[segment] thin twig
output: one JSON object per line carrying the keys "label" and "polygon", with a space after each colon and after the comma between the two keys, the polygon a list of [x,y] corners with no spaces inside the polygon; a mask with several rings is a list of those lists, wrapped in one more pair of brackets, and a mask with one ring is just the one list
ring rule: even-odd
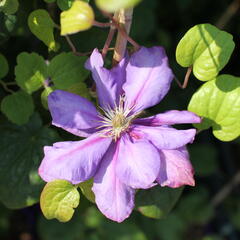
{"label": "thin twig", "polygon": [[181,84],[181,83],[175,75],[174,78],[174,79],[177,84],[181,89],[185,89],[187,87],[189,80],[189,78],[191,74],[192,70],[192,66],[188,68],[185,76],[183,84]]}
{"label": "thin twig", "polygon": [[212,200],[211,202],[212,206],[216,207],[231,193],[235,186],[236,187],[239,183],[240,185],[240,171],[238,171],[231,180],[231,181],[224,186],[215,196]]}
{"label": "thin twig", "polygon": [[184,89],[187,87],[188,83],[192,70],[192,66],[190,67],[188,67],[184,80],[184,82],[182,86],[183,90]]}
{"label": "thin twig", "polygon": [[99,27],[104,28],[113,26],[112,25],[112,23],[110,22],[105,23],[99,22],[95,20],[94,19],[93,25]]}
{"label": "thin twig", "polygon": [[215,25],[219,28],[222,29],[237,12],[239,10],[240,4],[240,0],[234,0],[228,7],[221,17],[220,18]]}
{"label": "thin twig", "polygon": [[73,53],[76,53],[77,52],[76,48],[68,35],[63,36],[65,37]]}
{"label": "thin twig", "polygon": [[109,47],[111,43],[115,33],[116,29],[115,27],[111,27],[108,35],[106,41],[102,50],[102,57],[105,58],[105,56],[106,56],[109,49]]}
{"label": "thin twig", "polygon": [[15,92],[13,90],[9,89],[3,80],[0,80],[0,83],[5,91],[10,93],[12,94]]}

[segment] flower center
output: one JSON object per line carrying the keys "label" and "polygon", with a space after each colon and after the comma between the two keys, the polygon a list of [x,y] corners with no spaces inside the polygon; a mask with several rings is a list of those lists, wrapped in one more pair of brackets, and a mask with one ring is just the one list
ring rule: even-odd
{"label": "flower center", "polygon": [[104,123],[98,128],[104,128],[104,129],[100,131],[106,136],[110,136],[114,138],[114,140],[116,140],[120,137],[123,132],[127,131],[130,125],[131,125],[131,121],[137,116],[135,115],[129,115],[132,109],[124,109],[124,102],[122,98],[120,100],[119,106],[117,106],[113,109],[109,108],[110,109],[104,109],[103,111],[104,115],[101,115],[102,121],[100,122]]}

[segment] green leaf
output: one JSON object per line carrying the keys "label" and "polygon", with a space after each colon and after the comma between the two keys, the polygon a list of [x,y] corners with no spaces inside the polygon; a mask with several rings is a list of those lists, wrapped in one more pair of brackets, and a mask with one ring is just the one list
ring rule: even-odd
{"label": "green leaf", "polygon": [[39,201],[40,192],[42,189],[43,183],[38,175],[37,170],[43,157],[43,146],[50,145],[54,142],[59,141],[59,138],[56,132],[51,129],[42,126],[41,120],[37,114],[35,114],[26,125],[20,127],[14,124],[6,123],[1,123],[0,128],[0,200],[9,208],[22,208],[33,204]]}
{"label": "green leaf", "polygon": [[19,4],[18,0],[1,0],[0,3],[0,13],[1,11],[4,12],[6,14],[13,14],[18,10]]}
{"label": "green leaf", "polygon": [[210,24],[200,24],[191,28],[184,36],[180,41],[177,47],[176,52],[176,58],[178,63],[183,67],[189,67],[193,65],[193,72],[196,78],[202,81],[206,81],[211,80],[217,76],[218,74],[228,62],[235,46],[235,45],[232,39],[232,35],[226,32],[220,30],[214,26]]}
{"label": "green leaf", "polygon": [[59,8],[63,11],[68,10],[72,5],[75,0],[57,0],[57,4]]}
{"label": "green leaf", "polygon": [[43,84],[45,80],[47,77],[47,66],[42,56],[37,55],[39,54],[33,53],[29,53],[23,52],[18,55],[17,60],[17,65],[15,68],[16,81],[19,86],[25,91],[30,94],[35,91],[39,89]]}
{"label": "green leaf", "polygon": [[46,87],[42,93],[41,94],[41,101],[44,108],[48,110],[48,96],[53,90],[54,92],[54,88],[52,87]]}
{"label": "green leaf", "polygon": [[9,70],[9,67],[8,62],[4,55],[3,56],[0,52],[0,78],[2,78],[6,76]]}
{"label": "green leaf", "polygon": [[87,87],[85,83],[81,82],[77,83],[71,86],[67,89],[67,91],[81,96],[90,100],[91,98],[91,96]]}
{"label": "green leaf", "polygon": [[1,103],[1,110],[7,117],[10,121],[19,125],[22,125],[27,123],[31,115],[33,114],[34,110],[34,103],[31,96],[23,91],[19,91],[14,93],[3,98],[2,102]]}
{"label": "green leaf", "polygon": [[103,10],[109,12],[114,12],[119,10],[123,8],[128,8],[133,7],[138,4],[141,0],[117,0],[119,1],[113,0],[96,0],[96,5]]}
{"label": "green leaf", "polygon": [[79,186],[83,194],[87,199],[93,203],[95,203],[95,196],[92,190],[93,183],[93,179],[90,179],[90,180],[80,183]]}
{"label": "green leaf", "polygon": [[14,15],[4,15],[5,26],[8,31],[8,32],[12,32],[17,22],[17,17]]}
{"label": "green leaf", "polygon": [[65,180],[57,180],[47,183],[43,190],[41,195],[40,202],[41,208],[44,215],[47,219],[51,219],[55,218],[59,220],[61,222],[65,222],[69,221],[72,217],[74,213],[74,208],[76,208],[79,204],[80,199],[80,195],[77,189],[77,186],[72,185],[72,184]]}
{"label": "green leaf", "polygon": [[72,53],[61,53],[52,59],[49,66],[49,75],[54,83],[55,87],[59,89],[66,89],[70,87],[74,84],[81,82],[85,80],[89,73],[84,67],[84,64],[87,58],[86,57],[82,57],[76,56]]}
{"label": "green leaf", "polygon": [[48,46],[49,50],[57,51],[58,49],[58,47],[55,41],[53,33],[55,25],[49,14],[46,10],[42,9],[39,9],[32,12],[31,13],[28,18],[28,25],[32,33],[38,38],[42,41]]}
{"label": "green leaf", "polygon": [[196,128],[202,129],[206,129],[212,127],[214,136],[219,139],[223,141],[230,141],[240,136],[240,120],[239,122],[240,114],[240,78],[229,75],[220,75],[215,79],[204,84],[200,88],[192,97],[187,110],[191,111],[204,118],[201,124],[196,124]]}
{"label": "green leaf", "polygon": [[64,35],[71,34],[89,29],[92,25],[94,20],[94,13],[91,7],[88,3],[82,1],[76,0],[78,1],[74,1],[70,9],[62,12],[60,17],[61,29],[61,35]]}
{"label": "green leaf", "polygon": [[136,206],[139,211],[145,216],[158,219],[165,217],[171,210],[172,209],[179,198],[182,192],[183,188],[179,188],[173,189],[172,188],[156,186],[156,187],[146,190],[140,190],[136,195]]}

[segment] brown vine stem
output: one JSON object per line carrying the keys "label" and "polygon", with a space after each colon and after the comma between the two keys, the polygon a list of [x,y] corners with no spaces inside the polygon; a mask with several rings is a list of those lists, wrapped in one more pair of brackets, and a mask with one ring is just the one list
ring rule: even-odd
{"label": "brown vine stem", "polygon": [[215,25],[219,28],[221,29],[224,28],[224,27],[235,14],[236,14],[240,7],[240,0],[234,0],[228,7],[226,10],[216,23]]}
{"label": "brown vine stem", "polygon": [[184,82],[182,86],[182,89],[185,89],[187,87],[189,80],[192,70],[192,66],[190,67],[188,67],[184,80]]}
{"label": "brown vine stem", "polygon": [[128,8],[130,9],[122,9],[118,12],[116,14],[116,18],[113,18],[112,20],[118,30],[118,33],[116,42],[115,47],[113,58],[113,65],[115,65],[119,62],[121,61],[125,54],[127,44],[128,40],[119,27],[119,26],[123,28],[126,35],[128,35],[130,31],[132,20],[133,8]]}

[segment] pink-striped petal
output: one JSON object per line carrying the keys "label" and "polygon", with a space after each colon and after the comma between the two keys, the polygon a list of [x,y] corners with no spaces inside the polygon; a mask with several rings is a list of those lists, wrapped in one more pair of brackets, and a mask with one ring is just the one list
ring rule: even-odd
{"label": "pink-striped petal", "polygon": [[168,59],[166,55],[165,50],[161,47],[155,47],[149,48],[141,47],[141,49],[132,55],[126,68],[127,75],[126,76],[126,81],[123,86],[127,100],[127,104],[128,108],[134,107],[133,112],[139,112],[160,102],[162,98],[166,95],[170,87],[171,82],[173,78],[173,74],[171,70],[168,65]]}
{"label": "pink-striped petal", "polygon": [[44,157],[39,168],[39,174],[43,180],[47,182],[52,181],[58,179],[63,179],[68,181],[74,184],[77,184],[90,178],[94,175],[103,156],[109,147],[112,141],[111,138],[102,137],[97,134],[94,134],[88,138],[81,141],[71,142],[61,142],[55,143],[51,148],[50,146],[44,147]]}
{"label": "pink-striped petal", "polygon": [[98,207],[103,214],[110,219],[114,221],[121,222],[128,218],[132,211],[134,207],[134,196],[135,190],[120,181],[116,174],[116,164],[118,160],[119,156],[119,152],[117,144],[113,144],[108,150],[103,159],[100,167],[94,178],[94,183],[92,189],[95,195],[95,200]]}
{"label": "pink-striped petal", "polygon": [[91,102],[84,98],[75,94],[60,90],[56,90],[49,95],[48,100],[48,104],[49,108],[52,118],[52,124],[78,136],[86,137],[97,131],[96,130],[96,127],[98,127],[100,118],[98,117],[98,113],[95,107]]}
{"label": "pink-striped petal", "polygon": [[194,139],[196,133],[196,129],[180,130],[175,129],[171,127],[163,126],[157,127],[138,125],[133,125],[132,131],[131,134],[136,136],[137,138],[150,140],[149,141],[159,149],[175,149],[183,146],[189,143],[192,143]]}
{"label": "pink-striped petal", "polygon": [[171,125],[177,124],[192,123],[199,123],[201,122],[201,118],[194,113],[188,111],[184,111],[173,110],[158,114],[157,115],[145,118],[140,118],[135,120],[134,123],[137,124],[151,126]]}
{"label": "pink-striped petal", "polygon": [[104,64],[102,56],[98,51],[96,48],[91,55],[88,61],[86,62],[85,67],[92,72],[92,75],[97,87],[97,91],[99,103],[102,108],[110,108],[108,107],[114,108],[117,103],[118,106],[120,95],[124,94],[123,93],[122,86],[125,81],[126,77],[126,71],[125,69],[127,60],[123,59],[118,65],[110,70],[107,69],[103,67]]}
{"label": "pink-striped petal", "polygon": [[127,134],[126,134],[121,137],[119,148],[119,154],[117,163],[116,167],[117,175],[122,182],[129,186],[133,188],[147,188],[151,187],[157,176],[159,171],[160,163],[160,156],[158,150],[150,143],[144,139],[140,139],[140,140],[132,138]]}

